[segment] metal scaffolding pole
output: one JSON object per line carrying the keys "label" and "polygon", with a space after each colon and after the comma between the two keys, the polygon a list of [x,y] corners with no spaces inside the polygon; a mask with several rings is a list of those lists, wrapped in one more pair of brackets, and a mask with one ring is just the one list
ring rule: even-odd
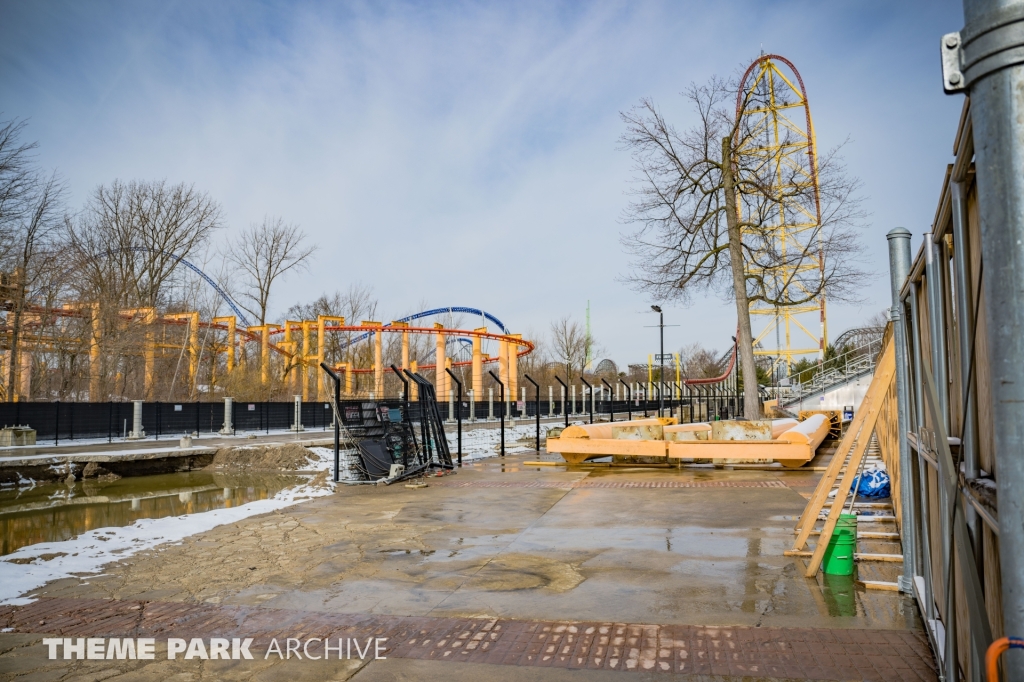
{"label": "metal scaffolding pole", "polygon": [[[1024,29],[1024,2],[1009,0],[963,0],[965,29],[941,37],[944,87],[947,92],[964,92],[970,95],[982,252],[985,270],[984,289],[994,448],[997,461],[1003,617],[1004,632],[1011,636],[1024,636],[1024,498],[1024,384],[1024,308],[1019,304],[1024,287],[1024,104],[1019,94],[1024,90],[1024,52],[1021,34]],[[1003,661],[1008,680],[1024,682],[1024,650],[1016,649],[1005,653]]]}
{"label": "metal scaffolding pole", "polygon": [[[907,435],[909,414],[908,405],[908,374],[906,346],[906,329],[902,314],[901,289],[909,273],[911,261],[911,233],[904,228],[895,228],[888,233],[892,305],[890,315],[894,328],[894,339],[896,355],[896,369],[898,416],[897,414],[900,470],[909,474],[912,470],[912,463]],[[916,549],[915,529],[913,520],[914,500],[913,476],[903,474],[900,481],[900,491],[902,500],[901,525],[903,532],[903,573],[898,579],[900,591],[913,594],[913,579],[916,568]]]}

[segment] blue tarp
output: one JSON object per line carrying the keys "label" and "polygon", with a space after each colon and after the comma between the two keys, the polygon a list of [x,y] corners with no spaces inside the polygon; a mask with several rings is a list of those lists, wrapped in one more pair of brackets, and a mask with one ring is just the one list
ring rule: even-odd
{"label": "blue tarp", "polygon": [[856,478],[851,488],[852,493],[855,486],[857,495],[868,498],[882,498],[889,497],[891,493],[890,484],[890,479],[886,471],[881,469],[871,469],[862,472],[858,487]]}

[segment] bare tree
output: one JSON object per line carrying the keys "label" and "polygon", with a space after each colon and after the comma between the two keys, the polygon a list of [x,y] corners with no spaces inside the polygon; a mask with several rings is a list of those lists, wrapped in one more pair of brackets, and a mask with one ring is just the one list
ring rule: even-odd
{"label": "bare tree", "polygon": [[20,224],[30,209],[37,182],[37,176],[32,160],[32,153],[37,147],[37,142],[25,143],[20,140],[26,123],[22,121],[12,120],[0,123],[0,261],[5,262],[17,246],[16,235]]}
{"label": "bare tree", "polygon": [[593,342],[582,325],[568,316],[564,316],[551,324],[551,340],[550,349],[553,357],[565,370],[567,382],[572,382],[575,376],[582,374]]}
{"label": "bare tree", "polygon": [[697,379],[719,377],[725,369],[722,354],[705,347],[698,342],[681,347],[679,354],[679,359],[682,373],[688,379]]}
{"label": "bare tree", "polygon": [[[55,173],[46,176],[32,169],[24,179],[24,190],[18,199],[19,209],[9,211],[4,222],[4,234],[12,242],[4,255],[4,268],[11,273],[4,304],[8,311],[6,325],[10,331],[6,383],[8,400],[15,400],[22,375],[21,344],[26,327],[26,318],[32,318],[38,328],[46,323],[45,308],[33,308],[31,299],[39,286],[48,275],[52,276],[58,250],[58,238],[63,208],[64,186]],[[21,399],[31,399],[28,394]]]}
{"label": "bare tree", "polygon": [[252,224],[232,244],[225,257],[238,268],[242,276],[241,305],[257,319],[260,325],[265,324],[273,284],[290,270],[306,268],[317,246],[304,244],[306,236],[296,225],[286,224],[278,217],[266,217],[261,224]]}
{"label": "bare tree", "polygon": [[[782,307],[804,304],[826,294],[833,299],[849,299],[865,274],[856,267],[860,247],[855,229],[862,214],[856,194],[860,182],[847,176],[837,149],[817,158],[821,218],[803,229],[802,247],[791,241],[784,248],[776,242],[774,227],[789,208],[815,206],[814,185],[806,181],[808,168],[783,157],[791,141],[784,138],[774,153],[759,141],[764,131],[735,112],[765,107],[769,93],[757,88],[742,94],[736,109],[738,83],[714,78],[705,85],[691,85],[684,93],[698,117],[697,125],[680,133],[647,98],[621,117],[628,128],[620,140],[635,160],[636,188],[625,219],[638,227],[621,241],[635,259],[631,284],[658,300],[686,300],[699,291],[714,291],[735,300],[743,376],[757,377],[749,310],[753,302]],[[744,382],[746,418],[755,419],[762,415],[756,380]]]}
{"label": "bare tree", "polygon": [[889,322],[889,309],[885,308],[871,315],[861,326],[868,329],[876,330],[880,333],[886,328]]}
{"label": "bare tree", "polygon": [[180,266],[180,261],[199,254],[222,223],[220,206],[205,193],[183,183],[171,186],[164,181],[147,182],[114,180],[109,186],[101,185],[94,192],[82,214],[67,223],[67,233],[82,276],[80,285],[86,298],[124,307],[155,307],[162,304],[165,285]]}

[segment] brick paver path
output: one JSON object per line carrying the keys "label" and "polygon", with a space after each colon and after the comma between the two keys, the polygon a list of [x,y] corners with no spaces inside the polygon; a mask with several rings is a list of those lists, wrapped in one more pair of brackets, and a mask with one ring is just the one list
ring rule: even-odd
{"label": "brick paver path", "polygon": [[10,631],[76,637],[253,637],[252,653],[260,659],[271,638],[372,638],[387,638],[387,656],[507,665],[826,680],[937,680],[931,653],[923,633],[899,630],[720,627],[583,622],[540,622],[505,619],[451,618],[348,614],[175,602],[47,598],[23,606],[0,606],[0,626]]}

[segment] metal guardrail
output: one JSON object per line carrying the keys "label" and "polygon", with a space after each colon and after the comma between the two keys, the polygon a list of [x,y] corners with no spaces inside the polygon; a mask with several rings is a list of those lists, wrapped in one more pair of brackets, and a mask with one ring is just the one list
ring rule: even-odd
{"label": "metal guardrail", "polygon": [[823,392],[833,387],[873,372],[876,364],[876,359],[881,351],[882,339],[878,338],[866,344],[856,347],[837,357],[827,361],[828,367],[818,370],[808,382],[799,382],[794,379],[804,372],[788,375],[782,381],[789,379],[789,386],[780,385],[771,387],[770,391],[783,404],[797,402],[809,395]]}

